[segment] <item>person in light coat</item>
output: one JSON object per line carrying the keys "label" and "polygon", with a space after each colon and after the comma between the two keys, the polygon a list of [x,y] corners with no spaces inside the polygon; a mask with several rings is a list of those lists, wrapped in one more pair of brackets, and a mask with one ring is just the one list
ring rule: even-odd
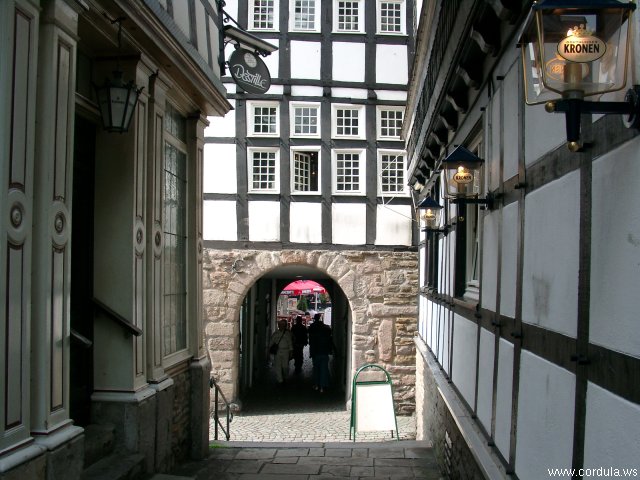
{"label": "person in light coat", "polygon": [[293,351],[293,344],[291,332],[287,328],[287,320],[280,320],[278,323],[278,330],[272,334],[270,341],[270,351],[273,346],[277,345],[277,351],[274,355],[274,365],[276,380],[279,385],[283,385],[289,373],[289,362],[292,357]]}

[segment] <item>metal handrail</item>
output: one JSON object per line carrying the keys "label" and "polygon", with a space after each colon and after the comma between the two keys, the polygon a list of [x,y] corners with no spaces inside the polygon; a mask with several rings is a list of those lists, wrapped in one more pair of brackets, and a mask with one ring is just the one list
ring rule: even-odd
{"label": "metal handrail", "polygon": [[94,298],[93,297],[92,301],[95,307],[102,312],[120,326],[128,333],[135,336],[140,336],[143,332],[140,328],[130,322],[125,318],[121,315],[116,312],[98,299]]}
{"label": "metal handrail", "polygon": [[[213,377],[210,377],[210,389],[215,387],[214,402],[214,418],[215,428],[214,439],[218,441],[218,426],[225,435],[226,440],[229,441],[230,437],[230,424],[233,419],[233,414],[231,411],[229,403]],[[226,419],[226,429],[220,420],[218,406],[220,397],[221,397],[225,407]]]}

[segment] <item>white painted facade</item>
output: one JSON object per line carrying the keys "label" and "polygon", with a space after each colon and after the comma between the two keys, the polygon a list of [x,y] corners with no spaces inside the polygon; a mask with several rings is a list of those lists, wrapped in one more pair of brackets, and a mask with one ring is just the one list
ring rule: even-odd
{"label": "white painted facade", "polygon": [[[626,129],[618,115],[582,116],[585,150],[575,154],[567,150],[564,114],[547,114],[543,105],[525,106],[517,33],[531,6],[530,2],[423,2],[416,56],[409,82],[406,133],[411,182],[426,185],[417,199],[430,195],[446,208],[446,233],[421,233],[420,252],[419,346],[424,346],[425,356],[417,360],[434,389],[421,396],[438,402],[416,406],[430,417],[417,431],[446,451],[444,428],[459,429],[464,440],[452,448],[453,454],[468,448],[478,465],[478,478],[548,478],[550,468],[587,468],[584,478],[606,478],[601,468],[637,468],[640,391],[636,380],[640,365],[640,337],[635,300],[638,294],[640,233],[640,166],[640,133]],[[441,162],[458,145],[469,147],[481,143],[477,155],[484,160],[482,197],[494,194],[494,204],[478,211],[477,231],[467,227],[474,214],[443,197]],[[632,15],[632,58],[638,59],[638,12]],[[488,30],[501,32],[499,38],[468,28],[468,24],[491,25]],[[638,63],[631,65],[627,88],[640,82]],[[442,416],[452,415],[452,423],[439,423],[440,399],[445,399]],[[462,414],[450,405],[451,394],[467,407]],[[492,56],[484,41],[494,42],[499,55]],[[501,471],[499,476],[487,477],[488,465]],[[448,37],[434,38],[434,32],[448,28]],[[469,295],[471,285],[479,288],[479,300]],[[622,99],[626,89],[606,99]],[[442,371],[450,383],[437,381]],[[428,371],[436,361],[439,371]],[[473,427],[464,424],[473,417]]]}

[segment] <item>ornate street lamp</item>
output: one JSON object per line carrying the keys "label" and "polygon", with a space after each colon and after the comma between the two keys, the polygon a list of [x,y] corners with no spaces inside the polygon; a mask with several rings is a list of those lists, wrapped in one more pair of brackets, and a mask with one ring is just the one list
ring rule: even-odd
{"label": "ornate street lamp", "polygon": [[534,2],[519,40],[525,78],[526,104],[544,104],[547,112],[565,112],[568,147],[572,151],[580,150],[580,115],[584,113],[619,114],[626,115],[625,125],[636,128],[640,127],[640,103],[638,99],[640,87],[635,86],[628,91],[624,102],[607,102],[585,101],[586,96],[596,98],[602,94],[621,90],[625,87],[629,48],[629,17],[636,7],[635,3],[625,3],[615,0],[593,0],[589,1],[565,0],[539,0]]}
{"label": "ornate street lamp", "polygon": [[440,167],[444,171],[445,189],[445,197],[449,199],[454,203],[491,204],[491,198],[483,199],[479,198],[482,189],[481,172],[484,161],[466,148],[462,146],[456,146],[452,152],[441,162]]}
{"label": "ornate street lamp", "polygon": [[442,221],[444,208],[430,196],[427,196],[415,206],[419,213],[419,219],[421,230],[429,232],[446,232],[446,228],[442,226]]}
{"label": "ornate street lamp", "polygon": [[118,56],[116,60],[116,68],[112,72],[113,78],[106,78],[102,86],[94,85],[104,130],[111,132],[124,133],[128,131],[135,109],[138,98],[143,88],[137,88],[133,81],[125,82],[123,79],[123,73],[120,68],[119,59],[121,44],[121,23],[124,18],[123,16],[111,21],[111,23],[118,23]]}

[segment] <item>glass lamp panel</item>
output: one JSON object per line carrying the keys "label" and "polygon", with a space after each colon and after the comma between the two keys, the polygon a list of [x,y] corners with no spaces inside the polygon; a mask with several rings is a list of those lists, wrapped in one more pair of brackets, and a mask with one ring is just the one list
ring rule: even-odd
{"label": "glass lamp panel", "polygon": [[422,228],[433,229],[439,229],[442,225],[441,221],[443,208],[426,208],[420,211],[420,225]]}
{"label": "glass lamp panel", "polygon": [[480,194],[480,188],[481,184],[480,179],[480,165],[472,166],[460,164],[456,166],[452,165],[446,167],[445,174],[445,180],[446,196],[449,198],[463,198],[478,197]]}
{"label": "glass lamp panel", "polygon": [[628,29],[625,21],[628,11],[623,9],[570,8],[562,9],[537,10],[530,28],[523,34],[522,53],[527,99],[528,104],[540,103],[561,98],[579,98],[598,95],[624,88],[626,81],[627,43]]}

